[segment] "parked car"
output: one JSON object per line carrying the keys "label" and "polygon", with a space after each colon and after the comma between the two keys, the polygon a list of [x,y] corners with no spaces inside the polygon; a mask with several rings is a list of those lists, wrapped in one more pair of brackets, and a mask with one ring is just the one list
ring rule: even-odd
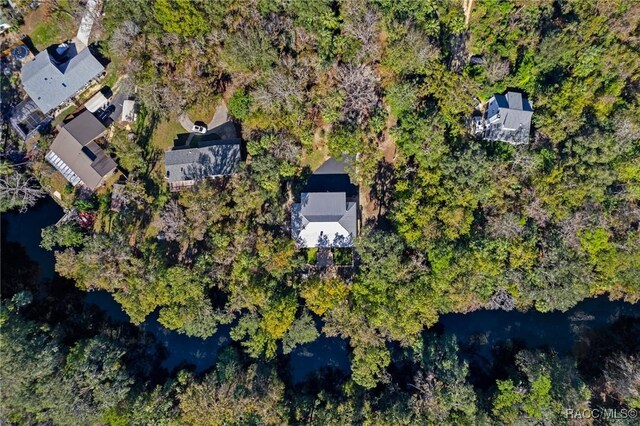
{"label": "parked car", "polygon": [[205,134],[207,130],[208,129],[204,126],[198,125],[194,125],[192,129],[192,132],[195,133]]}

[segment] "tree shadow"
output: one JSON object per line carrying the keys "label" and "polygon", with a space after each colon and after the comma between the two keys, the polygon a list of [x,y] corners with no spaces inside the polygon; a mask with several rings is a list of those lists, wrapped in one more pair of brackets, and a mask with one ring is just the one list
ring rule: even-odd
{"label": "tree shadow", "polygon": [[395,178],[393,165],[387,162],[384,159],[378,163],[376,172],[370,192],[370,197],[377,209],[377,215],[376,224],[379,224],[383,213],[390,208],[393,200],[393,190],[396,181]]}

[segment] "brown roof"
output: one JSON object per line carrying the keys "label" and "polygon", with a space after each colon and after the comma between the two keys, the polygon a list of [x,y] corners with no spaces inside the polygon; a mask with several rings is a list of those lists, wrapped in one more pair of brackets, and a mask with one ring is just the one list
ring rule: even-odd
{"label": "brown roof", "polygon": [[104,152],[93,140],[103,134],[106,128],[90,111],[85,111],[61,128],[50,149],[81,179],[85,186],[93,190],[101,184],[103,178],[115,170],[118,165],[109,157]]}

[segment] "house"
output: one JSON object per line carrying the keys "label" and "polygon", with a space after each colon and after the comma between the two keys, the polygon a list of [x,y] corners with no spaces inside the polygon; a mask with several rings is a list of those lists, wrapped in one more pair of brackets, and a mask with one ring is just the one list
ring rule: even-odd
{"label": "house", "polygon": [[344,163],[329,159],[310,177],[300,197],[300,202],[293,205],[291,215],[291,232],[297,246],[306,248],[317,247],[352,247],[357,233],[357,219],[358,215],[357,194],[357,188],[350,182],[349,177],[344,170]]}
{"label": "house", "polygon": [[165,153],[165,175],[171,191],[175,191],[193,186],[199,180],[216,177],[226,176],[234,174],[241,159],[241,139],[232,139],[228,140],[217,140],[201,141],[194,147],[175,148]]}
{"label": "house", "polygon": [[28,95],[44,114],[48,114],[57,108],[75,95],[104,72],[104,67],[91,53],[89,49],[77,50],[75,43],[63,43],[56,47],[51,47],[37,54],[34,60],[23,65],[21,72],[21,77],[23,86]]}
{"label": "house", "polygon": [[114,173],[117,167],[116,163],[96,144],[95,140],[105,132],[106,128],[90,111],[86,110],[61,127],[45,158],[52,165],[74,186],[81,185],[93,191],[98,187],[110,176]]}
{"label": "house", "polygon": [[507,142],[514,145],[524,144],[529,142],[532,115],[533,111],[529,100],[517,92],[508,91],[505,95],[496,94],[488,101],[484,117],[484,131],[483,138],[487,140]]}

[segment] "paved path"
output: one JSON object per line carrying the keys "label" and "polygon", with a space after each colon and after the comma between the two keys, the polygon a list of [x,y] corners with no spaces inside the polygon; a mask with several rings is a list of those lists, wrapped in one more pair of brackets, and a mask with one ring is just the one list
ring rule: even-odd
{"label": "paved path", "polygon": [[217,107],[212,119],[208,125],[208,129],[212,129],[217,127],[227,122],[228,120],[228,112],[227,107],[224,101]]}
{"label": "paved path", "polygon": [[94,21],[97,15],[97,7],[100,1],[101,0],[88,0],[86,7],[86,11],[81,21],[76,37],[77,40],[85,46],[79,46],[79,50],[89,45],[89,38]]}
{"label": "paved path", "polygon": [[191,133],[194,125],[194,122],[190,119],[186,113],[182,113],[178,119],[179,122],[182,126],[187,132]]}
{"label": "paved path", "polygon": [[[216,109],[212,119],[207,125],[208,130],[213,129],[229,121],[228,116],[228,111],[225,103],[223,101]],[[194,125],[194,123],[186,113],[187,112],[183,112],[178,119],[179,122],[182,126],[187,132],[191,133]]]}

